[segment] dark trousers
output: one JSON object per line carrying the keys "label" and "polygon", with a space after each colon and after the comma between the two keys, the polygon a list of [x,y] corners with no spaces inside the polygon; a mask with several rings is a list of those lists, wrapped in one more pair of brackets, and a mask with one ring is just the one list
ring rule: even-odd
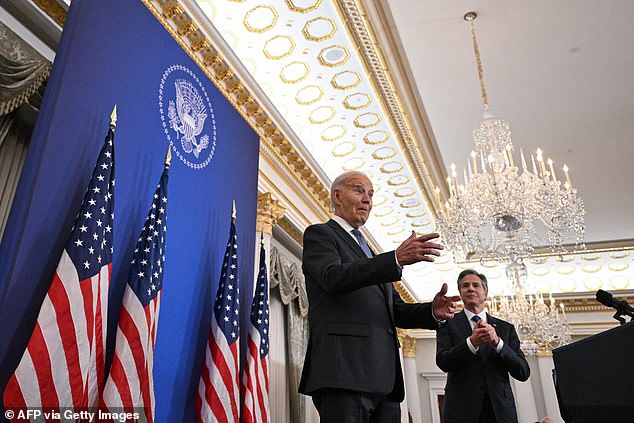
{"label": "dark trousers", "polygon": [[336,389],[322,389],[312,394],[313,402],[319,413],[321,423],[400,423],[400,403],[387,400],[385,395],[381,395],[361,392]]}

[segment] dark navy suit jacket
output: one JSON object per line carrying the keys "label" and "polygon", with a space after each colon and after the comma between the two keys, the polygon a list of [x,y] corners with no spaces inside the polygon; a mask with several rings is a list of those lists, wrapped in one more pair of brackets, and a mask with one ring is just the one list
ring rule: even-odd
{"label": "dark navy suit jacket", "polygon": [[389,400],[402,401],[404,397],[403,377],[398,352],[399,344],[395,327],[436,329],[438,325],[432,314],[431,303],[419,304],[406,304],[393,288],[391,282],[400,280],[401,272],[396,263],[394,250],[367,258],[355,240],[333,219],[324,224],[311,225],[304,233],[303,256],[303,266],[309,303],[309,316],[310,336],[303,369],[299,392],[309,395],[322,388],[334,388],[390,395]]}
{"label": "dark navy suit jacket", "polygon": [[495,326],[496,332],[505,344],[499,354],[488,344],[479,346],[478,354],[474,355],[467,346],[466,339],[473,332],[464,311],[460,311],[444,328],[437,331],[437,349],[436,362],[439,368],[448,373],[443,406],[442,423],[472,423],[478,421],[485,394],[489,396],[498,423],[510,423],[517,422],[517,414],[508,374],[520,381],[526,381],[530,375],[530,368],[520,347],[519,338],[513,325],[505,321],[498,319],[487,314],[487,322]]}

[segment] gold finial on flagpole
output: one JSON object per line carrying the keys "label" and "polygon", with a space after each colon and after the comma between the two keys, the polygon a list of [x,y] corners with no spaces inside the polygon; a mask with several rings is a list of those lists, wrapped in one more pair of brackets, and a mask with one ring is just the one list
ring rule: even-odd
{"label": "gold finial on flagpole", "polygon": [[116,126],[117,117],[116,108],[116,103],[111,114],[110,119],[110,126],[114,131],[114,129]]}
{"label": "gold finial on flagpole", "polygon": [[235,200],[233,200],[232,205],[233,209],[232,207],[232,219],[236,219],[236,207]]}
{"label": "gold finial on flagpole", "polygon": [[165,168],[169,169],[171,161],[172,156],[171,151],[171,147],[168,146],[168,151],[166,157],[165,164]]}

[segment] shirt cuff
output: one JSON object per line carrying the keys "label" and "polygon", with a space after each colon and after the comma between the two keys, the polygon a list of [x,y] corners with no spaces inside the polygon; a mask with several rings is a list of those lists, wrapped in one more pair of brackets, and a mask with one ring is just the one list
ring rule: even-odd
{"label": "shirt cuff", "polygon": [[398,261],[396,250],[394,250],[394,254],[395,262],[400,272],[401,271],[402,273],[403,267]]}
{"label": "shirt cuff", "polygon": [[476,355],[479,348],[478,347],[474,347],[470,339],[470,337],[467,337],[466,342],[470,351],[475,355],[475,353]]}
{"label": "shirt cuff", "polygon": [[504,343],[502,339],[500,337],[499,340],[498,344],[496,348],[496,352],[499,353],[502,349],[504,345]]}

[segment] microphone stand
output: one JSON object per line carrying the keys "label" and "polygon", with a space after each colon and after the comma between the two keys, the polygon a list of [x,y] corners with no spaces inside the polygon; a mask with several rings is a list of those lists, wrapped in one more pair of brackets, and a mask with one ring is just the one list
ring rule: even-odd
{"label": "microphone stand", "polygon": [[616,312],[613,317],[614,318],[620,322],[620,325],[624,325],[626,322],[625,318],[622,316],[626,315],[630,317],[631,322],[634,318],[634,313],[622,307],[618,307],[617,309],[616,307]]}

